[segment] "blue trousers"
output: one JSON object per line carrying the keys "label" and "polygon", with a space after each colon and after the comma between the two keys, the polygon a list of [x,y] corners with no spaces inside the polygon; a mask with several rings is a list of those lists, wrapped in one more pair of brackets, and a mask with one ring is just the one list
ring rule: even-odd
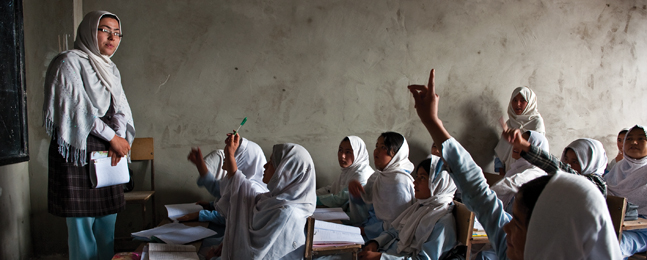
{"label": "blue trousers", "polygon": [[70,217],[66,218],[68,233],[69,259],[74,260],[110,260],[114,255],[114,238],[115,226],[117,214],[111,214],[106,216],[96,217]]}
{"label": "blue trousers", "polygon": [[624,256],[630,256],[637,253],[644,252],[647,250],[647,229],[640,229],[638,230],[633,230],[623,231],[620,246],[621,251]]}

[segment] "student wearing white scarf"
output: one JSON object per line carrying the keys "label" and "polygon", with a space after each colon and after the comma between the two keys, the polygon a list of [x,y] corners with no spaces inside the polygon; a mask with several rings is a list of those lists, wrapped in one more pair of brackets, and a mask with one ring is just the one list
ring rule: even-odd
{"label": "student wearing white scarf", "polygon": [[[520,156],[520,151],[512,150],[512,157],[516,160],[511,164],[511,168],[506,173],[504,178],[492,186],[491,189],[496,193],[498,198],[503,202],[508,212],[511,212],[511,205],[510,203],[512,199],[522,185],[540,176],[546,175],[546,172],[539,168],[531,164]],[[531,130],[526,132],[523,137],[532,145],[536,146],[546,152],[549,152],[549,146],[548,141],[543,134]]]}
{"label": "student wearing white scarf", "polygon": [[604,173],[607,163],[607,156],[602,143],[594,139],[586,138],[581,138],[570,143],[564,150],[562,154],[561,161],[570,164],[571,167],[578,172],[583,175],[595,174],[602,176]]}
{"label": "student wearing white scarf", "polygon": [[85,15],[78,28],[73,50],[62,52],[51,61],[47,71],[44,87],[43,120],[47,132],[51,137],[48,159],[48,212],[59,217],[65,217],[68,230],[69,259],[111,259],[114,254],[114,232],[117,212],[125,208],[122,184],[93,189],[91,184],[88,161],[92,151],[107,151],[112,160],[112,165],[116,165],[122,157],[128,155],[135,133],[131,110],[122,87],[119,71],[110,58],[116,51],[121,42],[122,28],[119,18],[114,14],[103,11],[94,11]]}
{"label": "student wearing white scarf", "polygon": [[365,234],[368,239],[374,238],[384,231],[389,229],[393,220],[403,211],[408,207],[413,204],[414,200],[413,177],[410,175],[415,166],[408,160],[409,152],[409,146],[404,137],[398,133],[392,132],[385,132],[378,138],[374,152],[376,171],[369,179],[364,187],[357,181],[351,181],[349,185],[349,191],[353,197],[350,203],[355,203],[360,204],[365,203],[372,204],[374,211],[374,215],[370,215],[368,219],[363,226]]}
{"label": "student wearing white scarf", "polygon": [[[516,196],[512,215],[505,212],[502,203],[489,188],[479,166],[475,163],[470,155],[449,133],[444,127],[438,115],[439,98],[435,86],[435,71],[431,70],[428,85],[410,85],[409,88],[415,100],[415,107],[419,117],[429,132],[435,143],[441,144],[442,159],[446,162],[451,176],[462,193],[463,202],[475,215],[484,228],[499,259],[621,259],[620,250],[604,197],[591,182],[580,176],[561,173],[538,178],[523,185]],[[505,139],[515,144],[521,141],[516,139],[509,140],[507,135]]]}
{"label": "student wearing white scarf", "polygon": [[616,164],[624,158],[623,147],[624,139],[629,129],[625,128],[620,131],[617,136],[616,141],[617,146],[618,150],[616,157],[610,160],[609,161],[606,168],[606,172],[610,172],[611,170],[614,166]]}
{"label": "student wearing white scarf", "polygon": [[[197,166],[199,175],[197,181],[197,185],[208,190],[216,199],[212,203],[201,201],[196,203],[202,205],[204,209],[199,212],[188,214],[179,218],[180,221],[189,221],[196,220],[204,222],[210,221],[216,224],[225,225],[224,211],[225,213],[228,205],[226,200],[219,204],[218,203],[221,196],[221,186],[225,186],[227,172],[222,169],[225,156],[223,150],[217,149],[204,157],[206,169]],[[260,146],[253,142],[241,137],[240,145],[235,153],[238,168],[250,181],[258,192],[268,192],[266,184],[262,182],[263,166],[266,162],[265,156]],[[201,150],[198,148],[192,150],[188,157],[189,161],[193,161],[192,156],[196,156],[201,157]]]}
{"label": "student wearing white scarf", "polygon": [[[604,177],[607,182],[609,194],[616,196],[627,198],[628,201],[638,205],[638,212],[641,218],[645,218],[647,214],[647,139],[644,126],[636,125],[629,130],[625,137],[623,146],[624,150],[624,159],[617,163],[608,174]],[[623,231],[621,243],[621,248],[624,256],[627,257],[633,254],[647,251],[647,229],[640,230],[635,230]]]}
{"label": "student wearing white scarf", "polygon": [[338,154],[338,159],[341,169],[341,173],[337,179],[331,184],[317,190],[317,197],[318,203],[327,207],[340,207],[351,217],[350,224],[359,224],[366,220],[368,213],[366,207],[349,207],[349,202],[348,185],[351,180],[358,180],[363,187],[374,171],[370,165],[368,152],[365,143],[360,137],[354,136],[346,136],[339,145]]}
{"label": "student wearing white scarf", "polygon": [[237,168],[233,154],[239,143],[239,135],[231,136],[227,140],[225,166],[227,172],[228,184],[222,191],[223,196],[220,201],[226,198],[230,200],[230,206],[227,212],[227,222],[223,242],[220,247],[222,259],[301,259],[304,253],[305,237],[304,229],[307,217],[314,214],[316,195],[315,190],[315,171],[313,162],[307,150],[298,144],[280,144],[274,146],[271,159],[265,166],[265,173],[263,180],[267,185],[269,192],[260,193],[255,190],[250,182]]}
{"label": "student wearing white scarf", "polygon": [[[520,129],[523,132],[531,130],[538,132],[545,135],[545,128],[543,120],[538,110],[537,98],[535,93],[530,89],[526,87],[518,87],[513,92],[511,96],[507,112],[509,118],[506,123],[508,128]],[[495,153],[498,159],[503,165],[504,172],[510,168],[515,159],[511,158],[512,148],[502,137],[495,148]]]}
{"label": "student wearing white scarf", "polygon": [[436,168],[431,159],[426,159],[418,167],[416,177],[414,182],[416,201],[394,220],[390,229],[368,243],[360,254],[360,258],[365,259],[377,258],[384,259],[438,259],[445,253],[452,249],[456,243],[456,234],[454,217],[452,211],[454,206],[452,202],[456,187],[446,171],[442,170],[432,171]]}

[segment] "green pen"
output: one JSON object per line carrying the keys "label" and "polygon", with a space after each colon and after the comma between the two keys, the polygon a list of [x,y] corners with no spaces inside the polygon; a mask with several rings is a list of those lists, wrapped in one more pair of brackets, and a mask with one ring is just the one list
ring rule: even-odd
{"label": "green pen", "polygon": [[247,119],[247,117],[245,117],[240,124],[240,125],[237,130],[234,131],[232,136],[235,136],[241,127],[246,123]]}

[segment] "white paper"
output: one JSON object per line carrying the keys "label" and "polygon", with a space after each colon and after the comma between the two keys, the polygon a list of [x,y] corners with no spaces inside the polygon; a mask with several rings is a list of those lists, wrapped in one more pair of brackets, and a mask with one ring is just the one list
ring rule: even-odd
{"label": "white paper", "polygon": [[315,220],[314,234],[313,239],[313,244],[345,243],[364,244],[364,240],[358,227],[356,227],[345,225],[328,222],[323,221]]}
{"label": "white paper", "polygon": [[112,158],[107,156],[107,151],[96,151],[91,154],[91,159],[92,161],[90,178],[94,188],[100,188],[129,182],[130,178],[127,159],[125,156],[120,160],[116,166],[112,166],[111,163]]}
{"label": "white paper", "polygon": [[156,235],[154,236],[168,244],[174,244],[179,245],[188,243],[202,239],[216,234],[218,233],[214,231],[204,227],[198,226],[196,227],[192,227],[167,233]]}
{"label": "white paper", "polygon": [[348,220],[350,219],[348,215],[344,212],[342,208],[316,208],[313,217],[317,220],[329,221],[332,220]]}
{"label": "white paper", "polygon": [[199,226],[197,227],[192,227],[179,223],[171,223],[154,228],[130,234],[134,237],[143,238],[150,241],[153,236],[169,244],[184,244],[199,240],[217,234],[217,232],[207,228]]}
{"label": "white paper", "polygon": [[198,205],[194,203],[186,203],[184,204],[175,204],[165,205],[166,208],[168,213],[168,218],[173,219],[171,220],[177,221],[177,218],[181,217],[190,213],[198,212],[202,210],[202,206]]}
{"label": "white paper", "polygon": [[474,222],[473,229],[481,231],[484,231],[484,229],[480,222],[479,223],[477,219],[474,219]]}
{"label": "white paper", "polygon": [[200,260],[196,252],[196,248],[192,245],[171,245],[155,243],[151,243],[148,245],[149,257],[150,260],[176,260],[180,259],[182,260],[186,259],[195,260]]}
{"label": "white paper", "polygon": [[180,223],[170,223],[161,226],[150,229],[132,233],[131,235],[135,237],[146,238],[144,239],[150,240],[152,236],[176,231],[188,228],[190,227]]}

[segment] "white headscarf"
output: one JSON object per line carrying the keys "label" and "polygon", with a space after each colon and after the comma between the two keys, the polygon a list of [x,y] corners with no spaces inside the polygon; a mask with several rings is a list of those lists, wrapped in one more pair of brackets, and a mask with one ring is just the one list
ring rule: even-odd
{"label": "white headscarf", "polygon": [[354,156],[354,160],[351,165],[345,168],[341,168],[341,173],[338,178],[330,185],[330,194],[337,194],[348,187],[348,182],[352,180],[357,180],[363,185],[365,185],[368,179],[373,173],[374,171],[370,165],[369,156],[365,143],[360,137],[354,136],[348,136],[344,139],[348,138],[352,147]]}
{"label": "white headscarf", "polygon": [[[549,145],[548,141],[544,135],[538,132],[530,130],[529,132],[530,134],[528,141],[531,145],[535,146],[546,152],[549,152]],[[510,169],[506,171],[505,177],[510,177],[518,173],[520,173],[535,166],[531,164],[522,158],[518,158],[510,165]]]}
{"label": "white headscarf", "polygon": [[227,215],[227,227],[224,233],[222,259],[278,259],[285,258],[290,259],[298,256],[303,257],[303,246],[305,242],[305,235],[303,231],[307,217],[313,214],[316,200],[315,189],[315,171],[312,159],[306,149],[296,144],[281,144],[274,146],[271,160],[276,170],[268,184],[269,192],[263,193],[258,193],[253,190],[242,174],[237,174],[232,177],[228,186],[223,192],[230,194],[231,205]]}
{"label": "white headscarf", "polygon": [[[530,89],[526,87],[518,87],[513,92],[511,96],[507,111],[509,118],[506,123],[509,128],[519,129],[523,132],[531,130],[538,132],[545,135],[545,127],[543,121],[543,119],[538,111],[537,98],[534,92]],[[506,172],[514,161],[511,157],[512,146],[507,141],[502,138],[494,149],[497,156],[506,166]],[[512,107],[512,100],[520,93],[522,96],[528,103],[521,115],[517,115]]]}
{"label": "white headscarf", "polygon": [[[219,181],[223,179],[226,175],[226,171],[222,169],[223,165],[223,161],[225,157],[223,149],[217,149],[208,154],[203,158],[207,167],[209,174],[213,174],[213,179]],[[210,193],[212,195],[217,198],[220,198],[220,184],[217,182],[210,182],[208,183],[202,183],[205,187]],[[199,176],[198,180],[198,184],[201,184]]]}
{"label": "white headscarf", "polygon": [[390,226],[391,222],[402,212],[408,207],[413,204],[414,195],[413,180],[411,173],[415,167],[408,158],[409,154],[409,147],[407,141],[403,137],[403,143],[398,151],[395,155],[383,170],[376,170],[374,174],[370,177],[365,186],[365,191],[362,195],[363,200],[367,203],[372,203],[376,214],[377,218],[383,221],[383,227],[386,231]]}
{"label": "white headscarf", "polygon": [[[496,193],[498,198],[502,201],[504,206],[507,206],[518,191],[519,188],[524,184],[536,178],[548,174],[540,168],[533,165],[528,162],[523,158],[519,158],[513,162],[510,168],[506,173],[504,178],[490,188]],[[534,131],[530,131],[528,142],[532,145],[536,146],[544,151],[549,152],[549,146],[548,141],[544,135]]]}
{"label": "white headscarf", "polygon": [[[604,176],[608,186],[608,190],[611,195],[627,198],[628,201],[638,205],[639,206],[638,211],[640,215],[647,215],[647,157],[635,159],[628,156],[624,152],[624,159],[618,162],[609,173]],[[628,131],[638,128],[645,130],[643,126],[636,125]],[[625,150],[628,145],[625,144]]]}
{"label": "white headscarf", "polygon": [[[438,220],[447,214],[451,214],[453,207],[450,203],[452,202],[454,194],[457,188],[453,181],[447,172],[443,170],[436,175],[434,171],[430,170],[428,185],[431,192],[431,197],[419,200],[408,208],[393,221],[392,225],[398,232],[399,241],[397,245],[397,253],[407,252],[414,255],[421,251],[423,245],[428,239],[432,232]],[[430,168],[435,169],[434,159]]]}
{"label": "white headscarf", "polygon": [[[77,30],[77,37],[75,41],[75,50],[65,51],[52,60],[48,70],[45,82],[44,123],[49,136],[56,132],[60,152],[68,161],[72,161],[76,165],[86,165],[86,140],[96,118],[103,117],[110,107],[111,101],[114,105],[115,113],[124,115],[127,122],[127,126],[125,139],[132,145],[135,132],[132,114],[121,84],[120,74],[115,64],[110,60],[110,56],[101,55],[97,40],[98,26],[102,17],[107,15],[116,17],[121,31],[121,24],[116,15],[105,11],[93,11],[86,15]],[[85,68],[78,68],[79,64],[84,64],[77,59],[87,59],[93,70]],[[86,77],[97,77],[98,81]],[[95,74],[84,75],[88,71]]]}
{"label": "white headscarf", "polygon": [[570,148],[575,152],[581,167],[581,174],[583,175],[594,174],[603,175],[607,164],[607,157],[602,143],[596,140],[588,138],[581,138],[583,139],[578,139],[570,143],[564,150],[562,154],[561,160],[566,162],[566,151]]}
{"label": "white headscarf", "polygon": [[264,187],[267,186],[262,182],[264,169],[263,167],[267,161],[261,147],[257,144],[245,138],[241,138],[240,145],[235,153],[236,164],[238,169],[250,180],[255,182]]}
{"label": "white headscarf", "polygon": [[525,246],[524,259],[530,260],[535,259],[566,259],[570,260],[579,259],[622,259],[618,241],[604,198],[596,186],[582,176],[562,173],[553,175],[541,193],[534,207],[528,226]]}
{"label": "white headscarf", "polygon": [[[536,94],[530,89],[526,87],[517,87],[513,92],[511,96],[507,111],[509,118],[507,122],[508,127],[511,128],[520,129],[524,132],[530,130],[545,134],[545,127],[541,116],[538,110],[537,99]],[[521,115],[517,115],[514,110],[512,106],[512,101],[519,93],[528,103]]]}

